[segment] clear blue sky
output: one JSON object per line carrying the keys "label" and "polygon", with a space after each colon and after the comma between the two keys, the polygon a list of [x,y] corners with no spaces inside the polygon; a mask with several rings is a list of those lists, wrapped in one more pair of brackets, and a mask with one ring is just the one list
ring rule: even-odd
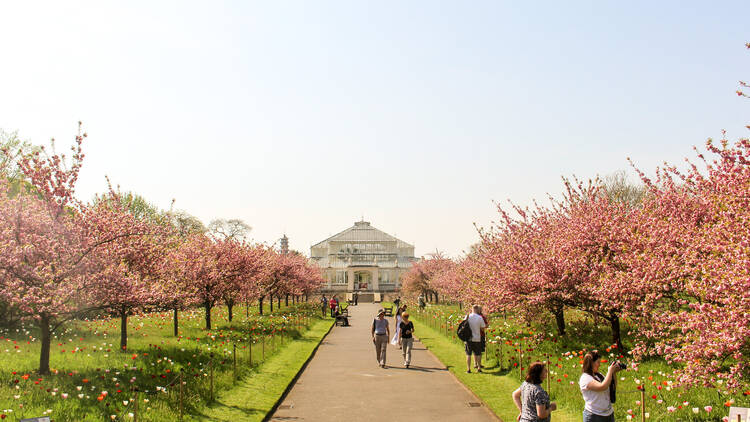
{"label": "clear blue sky", "polygon": [[252,226],[255,240],[273,242],[286,231],[293,248],[309,253],[309,246],[347,227],[363,215],[373,225],[416,245],[418,255],[437,249],[456,255],[478,239],[472,223],[486,225],[497,215],[491,201],[511,199],[521,204],[561,192],[560,176],[573,174],[584,178],[628,168],[627,156],[648,172],[664,161],[679,162],[697,145],[727,129],[732,139],[746,135],[750,103],[734,95],[738,79],[750,79],[750,52],[746,51],[750,2],[532,2],[342,1],[186,2],[4,2],[0,6],[0,127],[40,144],[54,136],[60,145],[69,144],[81,119],[90,135],[78,194],[85,199],[106,188],[104,176],[166,208],[171,201],[207,222],[213,218],[241,218]]}

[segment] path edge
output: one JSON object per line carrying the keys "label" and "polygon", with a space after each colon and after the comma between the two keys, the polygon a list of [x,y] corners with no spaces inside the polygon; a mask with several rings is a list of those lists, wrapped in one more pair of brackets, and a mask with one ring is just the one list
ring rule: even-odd
{"label": "path edge", "polygon": [[286,398],[310,362],[314,357],[319,347],[331,332],[336,325],[334,320],[328,330],[320,339],[318,343],[311,352],[310,354],[295,375],[290,381],[278,399],[267,413],[262,420],[262,422],[270,421],[271,418],[281,404]]}
{"label": "path edge", "polygon": [[491,409],[485,401],[476,394],[471,389],[458,379],[455,375],[446,364],[441,361],[425,344],[421,342],[421,337],[415,335],[424,346],[426,351],[435,359],[443,365],[445,369],[455,382],[459,385],[479,402],[481,403],[484,409],[495,421],[500,422],[504,421],[493,411]]}

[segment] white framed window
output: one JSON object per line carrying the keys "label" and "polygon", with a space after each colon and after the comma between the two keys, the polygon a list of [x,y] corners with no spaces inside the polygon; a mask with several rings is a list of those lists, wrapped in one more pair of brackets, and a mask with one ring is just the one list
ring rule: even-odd
{"label": "white framed window", "polygon": [[334,280],[332,284],[347,284],[348,282],[348,276],[347,271],[336,271],[336,275]]}

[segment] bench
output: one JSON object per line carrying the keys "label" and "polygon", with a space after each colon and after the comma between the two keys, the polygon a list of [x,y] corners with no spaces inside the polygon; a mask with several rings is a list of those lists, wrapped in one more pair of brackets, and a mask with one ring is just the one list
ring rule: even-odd
{"label": "bench", "polygon": [[392,307],[384,308],[385,314],[385,316],[393,316],[393,307],[391,306]]}

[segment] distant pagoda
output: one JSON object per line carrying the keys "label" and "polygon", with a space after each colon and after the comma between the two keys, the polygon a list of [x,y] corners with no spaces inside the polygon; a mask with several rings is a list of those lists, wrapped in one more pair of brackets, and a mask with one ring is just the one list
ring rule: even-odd
{"label": "distant pagoda", "polygon": [[289,240],[287,236],[284,234],[282,238],[280,240],[280,250],[281,254],[286,255],[288,254],[289,250],[288,240]]}

